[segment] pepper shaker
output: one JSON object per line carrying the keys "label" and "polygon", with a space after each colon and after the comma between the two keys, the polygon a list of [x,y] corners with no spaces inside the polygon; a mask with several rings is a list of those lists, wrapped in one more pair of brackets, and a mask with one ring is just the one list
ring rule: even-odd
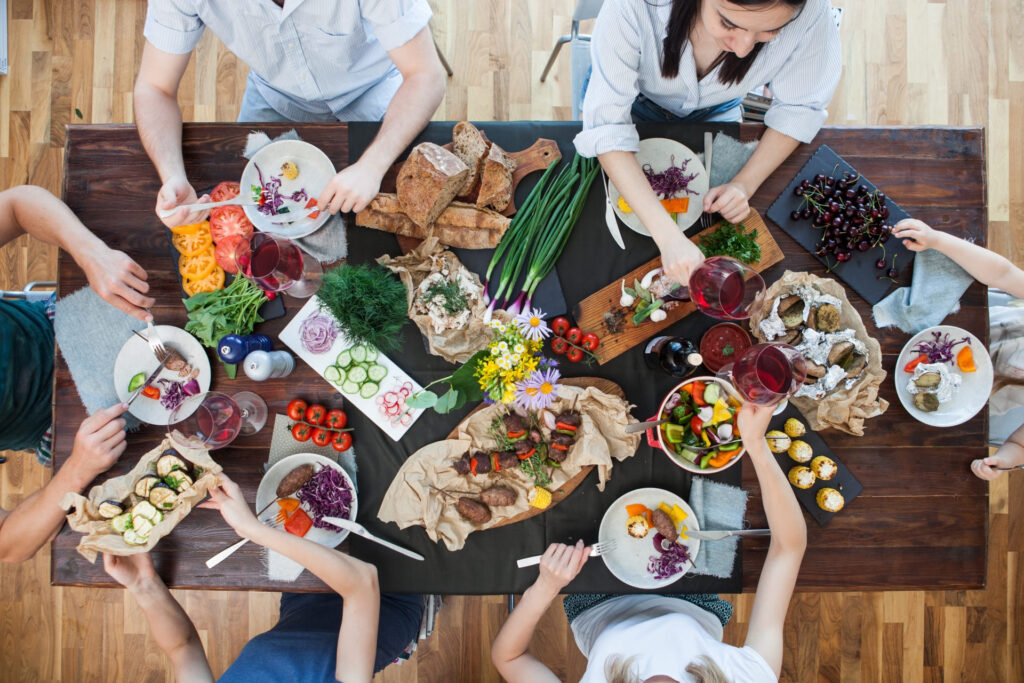
{"label": "pepper shaker", "polygon": [[218,355],[223,362],[230,364],[242,363],[246,356],[256,350],[271,351],[274,347],[272,341],[267,335],[259,334],[242,335],[232,334],[222,337],[218,344]]}
{"label": "pepper shaker", "polygon": [[255,350],[247,355],[244,360],[243,367],[245,374],[254,381],[264,381],[271,378],[285,377],[293,371],[295,362],[291,354],[284,350],[274,351]]}

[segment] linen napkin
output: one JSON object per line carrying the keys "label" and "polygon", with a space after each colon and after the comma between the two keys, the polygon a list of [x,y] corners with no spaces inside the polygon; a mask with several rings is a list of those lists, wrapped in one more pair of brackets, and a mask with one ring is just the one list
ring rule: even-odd
{"label": "linen napkin", "polygon": [[914,262],[911,286],[897,289],[873,307],[873,315],[876,325],[880,328],[894,326],[909,334],[914,334],[939,324],[950,314],[959,310],[959,300],[974,279],[951,259],[938,251],[930,249],[917,253]]}
{"label": "linen napkin", "polygon": [[[310,235],[294,240],[301,248],[319,261],[325,263],[329,263],[343,259],[347,257],[347,236],[345,220],[340,212],[328,220],[320,229]],[[249,134],[243,156],[250,159],[255,153],[272,141],[263,131],[254,131]],[[291,130],[274,139],[273,141],[293,139],[297,140],[301,139],[295,130]]]}
{"label": "linen napkin", "polygon": [[[57,342],[66,361],[80,399],[90,415],[101,409],[111,406],[119,402],[113,380],[115,360],[124,343],[132,334],[132,330],[142,330],[146,324],[107,303],[88,286],[56,301],[55,307],[54,329]],[[129,431],[137,430],[141,423],[126,411],[123,415]]]}
{"label": "linen napkin", "polygon": [[[694,511],[701,530],[729,530],[742,528],[748,497],[747,492],[737,487],[712,481],[704,477],[693,477],[691,484],[689,504]],[[693,573],[713,576],[719,578],[727,578],[731,576],[740,538],[734,536],[716,541],[702,541],[694,564]]]}
{"label": "linen napkin", "polygon": [[[752,155],[758,144],[758,140],[744,143],[720,131],[714,138],[712,143],[713,151],[712,167],[709,174],[709,187],[715,187],[731,181],[747,162]],[[701,153],[700,158],[705,164],[705,155]]]}
{"label": "linen napkin", "polygon": [[[319,447],[309,442],[300,442],[291,437],[290,427],[293,423],[286,415],[275,414],[274,419],[272,440],[265,471],[285,457],[299,453],[317,453],[339,463],[355,484],[358,492],[357,471],[354,449],[339,453],[331,447]],[[303,566],[277,552],[264,548],[264,554],[268,569],[268,576],[272,581],[294,582],[303,571]]]}

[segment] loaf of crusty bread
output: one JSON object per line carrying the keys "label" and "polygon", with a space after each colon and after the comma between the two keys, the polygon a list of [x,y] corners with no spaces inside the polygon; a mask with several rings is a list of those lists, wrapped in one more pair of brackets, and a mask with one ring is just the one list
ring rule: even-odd
{"label": "loaf of crusty bread", "polygon": [[432,234],[437,236],[441,243],[450,246],[469,249],[483,249],[496,247],[512,220],[496,212],[461,202],[454,202],[441,213],[429,229],[414,222],[404,211],[395,194],[379,193],[367,207],[356,215],[357,225],[405,236],[423,239]]}
{"label": "loaf of crusty bread", "polygon": [[499,211],[503,211],[511,202],[513,191],[513,173],[516,167],[516,163],[505,151],[495,144],[491,144],[484,162],[480,187],[476,203],[480,207],[490,206]]}
{"label": "loaf of crusty bread", "polygon": [[453,127],[453,151],[468,167],[470,171],[456,196],[470,195],[478,183],[490,145],[479,130],[472,124],[467,121],[461,121]]}
{"label": "loaf of crusty bread", "polygon": [[405,214],[420,226],[429,227],[451,202],[462,187],[469,172],[468,166],[453,153],[434,143],[425,142],[416,146],[400,169],[396,183],[397,197]]}

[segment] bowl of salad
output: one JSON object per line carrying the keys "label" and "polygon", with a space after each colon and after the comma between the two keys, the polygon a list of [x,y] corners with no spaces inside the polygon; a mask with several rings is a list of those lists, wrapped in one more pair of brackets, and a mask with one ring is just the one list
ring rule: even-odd
{"label": "bowl of salad", "polygon": [[662,450],[674,464],[695,474],[713,474],[729,468],[736,464],[745,451],[736,423],[736,416],[741,405],[734,388],[727,381],[711,376],[702,376],[686,380],[673,388],[662,402],[656,419],[669,421],[646,433],[649,445]]}

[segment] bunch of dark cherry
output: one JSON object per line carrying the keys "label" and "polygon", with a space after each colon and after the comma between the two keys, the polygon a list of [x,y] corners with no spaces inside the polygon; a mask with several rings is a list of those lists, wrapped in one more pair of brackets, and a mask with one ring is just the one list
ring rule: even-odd
{"label": "bunch of dark cherry", "polygon": [[814,228],[820,229],[822,233],[814,253],[827,261],[830,255],[839,263],[850,261],[854,250],[863,252],[880,246],[884,253],[875,264],[877,269],[887,271],[880,277],[898,278],[894,253],[891,265],[886,261],[884,244],[890,239],[893,227],[886,222],[890,212],[885,203],[885,194],[879,190],[872,191],[860,183],[860,174],[846,172],[840,177],[833,177],[820,173],[809,179],[804,179],[794,189],[794,195],[804,198],[800,208],[791,212],[790,217],[793,221],[810,220]]}

